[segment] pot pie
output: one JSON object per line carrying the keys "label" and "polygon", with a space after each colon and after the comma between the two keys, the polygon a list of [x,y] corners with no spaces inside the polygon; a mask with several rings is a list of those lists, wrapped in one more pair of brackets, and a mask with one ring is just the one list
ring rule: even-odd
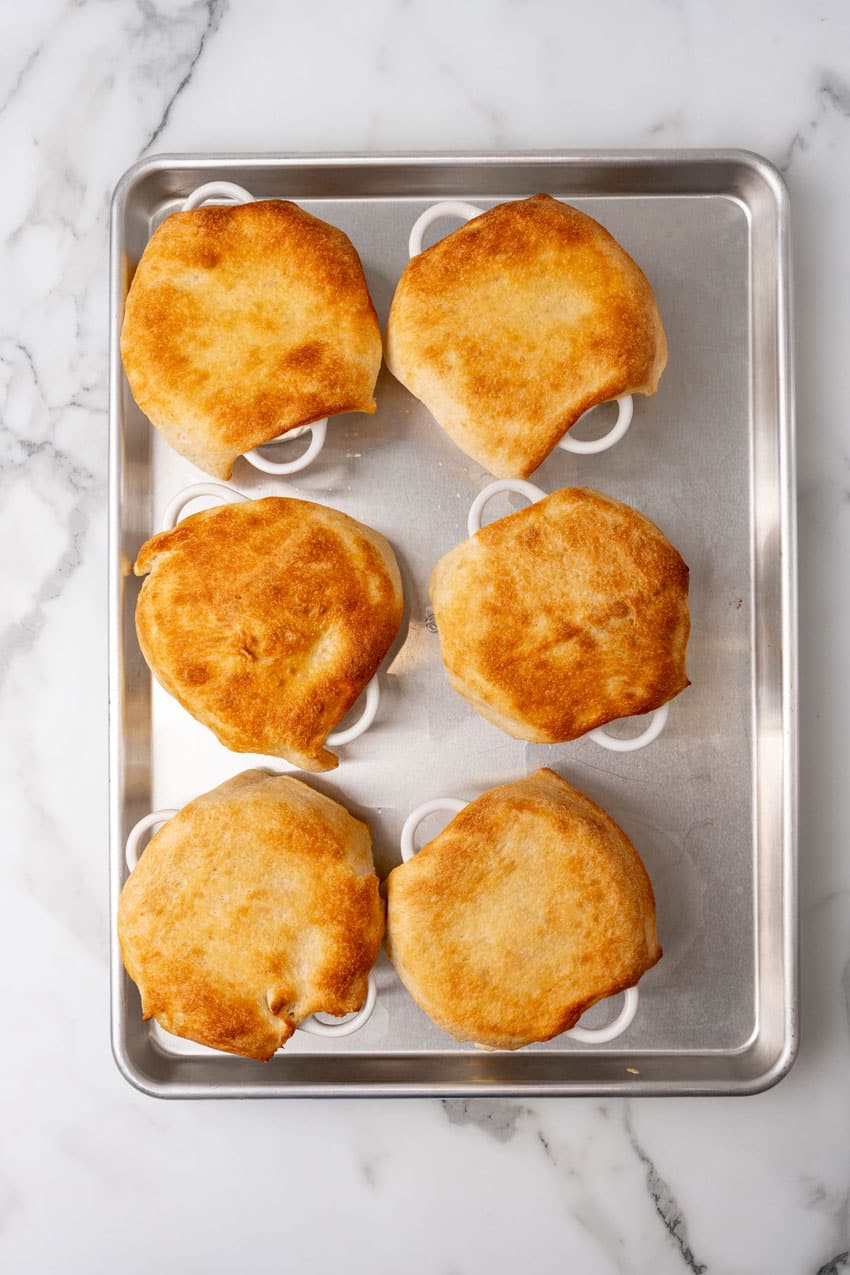
{"label": "pot pie", "polygon": [[326,738],[372,679],[400,628],[403,604],[401,580],[393,550],[380,534],[336,510],[292,498],[272,497],[221,506],[186,517],[172,530],[156,535],[141,547],[134,569],[137,576],[146,576],[136,606],[136,629],[141,650],[158,682],[229,749],[284,758],[306,771],[322,771],[336,767],[339,759],[323,746]]}
{"label": "pot pie", "polygon": [[549,769],[543,769],[528,778],[494,788],[471,803],[409,861],[394,869],[387,880],[387,947],[398,974],[415,1001],[439,1027],[459,1040],[509,1050],[549,1039],[574,1026],[584,1011],[601,999],[633,986],[663,955],[657,939],[653,890],[643,863],[625,834],[604,811]]}
{"label": "pot pie", "polygon": [[122,890],[118,911],[118,932],[125,968],[140,991],[143,1019],[155,1018],[166,1031],[218,1050],[264,1061],[287,1042],[303,1018],[320,1011],[339,1016],[359,1010],[366,1000],[368,975],[380,950],[385,914],[373,865],[369,829],[337,803],[292,778],[250,769],[189,803],[153,836]]}
{"label": "pot pie", "polygon": [[411,260],[399,280],[385,331],[385,359],[392,374],[426,406],[438,423],[467,455],[498,477],[530,475],[584,412],[602,402],[629,394],[654,395],[667,360],[666,338],[654,294],[644,274],[608,231],[587,215],[542,193],[526,200],[501,204],[475,218]]}
{"label": "pot pie", "polygon": [[381,362],[382,346],[379,326],[358,254],[345,233],[285,200],[265,200],[234,206],[209,206],[170,215],[153,234],[138,265],[127,297],[120,344],[125,372],[136,403],[174,449],[207,473],[228,480],[236,457],[295,428],[349,410],[375,413],[374,389]]}
{"label": "pot pie", "polygon": [[656,526],[631,507],[590,489],[566,488],[487,526],[443,556],[431,574],[430,593],[443,659],[451,684],[481,715],[515,738],[547,743],[569,741],[612,720],[655,710],[687,687],[686,650],[689,633],[688,566]]}

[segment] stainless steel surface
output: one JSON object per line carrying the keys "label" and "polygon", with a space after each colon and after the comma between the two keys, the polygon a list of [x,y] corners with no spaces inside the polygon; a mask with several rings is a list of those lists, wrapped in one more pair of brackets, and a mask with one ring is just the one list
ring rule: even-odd
{"label": "stainless steel surface", "polygon": [[[766,162],[744,152],[548,153],[547,155],[160,157],[130,169],[116,189],[112,226],[111,694],[112,1034],[116,1060],[127,1078],[147,1092],[166,1096],[742,1093],[763,1089],[785,1074],[796,1050],[796,621],[793,429],[789,318],[788,208],[782,180]],[[113,915],[124,876],[123,839],[134,822],[149,809],[179,805],[255,761],[226,751],[151,681],[136,644],[132,615],[139,584],[124,570],[178,488],[203,476],[166,447],[132,402],[121,371],[117,340],[127,280],[154,225],[197,185],[214,177],[237,182],[259,196],[290,197],[348,232],[360,252],[382,323],[405,259],[409,227],[428,203],[453,196],[486,205],[544,190],[589,211],[613,232],[644,268],[656,292],[669,337],[670,360],[656,397],[636,400],[634,425],[622,443],[601,456],[552,455],[532,478],[548,491],[570,483],[594,486],[636,506],[660,525],[691,566],[690,688],[673,703],[664,735],[641,753],[609,754],[587,739],[554,748],[514,741],[476,716],[447,685],[428,608],[427,581],[436,559],[464,537],[468,505],[490,476],[459,452],[416,401],[383,370],[376,416],[350,415],[331,421],[325,450],[312,468],[284,482],[237,463],[233,486],[251,495],[288,491],[335,506],[379,528],[395,545],[404,575],[406,614],[402,634],[386,663],[380,719],[364,737],[343,750],[338,772],[309,780],[370,820],[380,872],[398,863],[398,835],[407,812],[432,796],[471,798],[494,784],[549,764],[596,800],[620,822],[643,856],[655,886],[664,959],[641,982],[641,1011],[626,1035],[606,1047],[589,1048],[563,1038],[516,1053],[485,1053],[449,1041],[413,1004],[383,956],[378,967],[379,1005],[365,1030],[332,1043],[298,1036],[267,1065],[211,1053],[141,1023],[137,993],[122,970]],[[500,496],[487,515],[498,516],[522,502]],[[582,1023],[605,1021],[609,1009],[598,1006]]]}

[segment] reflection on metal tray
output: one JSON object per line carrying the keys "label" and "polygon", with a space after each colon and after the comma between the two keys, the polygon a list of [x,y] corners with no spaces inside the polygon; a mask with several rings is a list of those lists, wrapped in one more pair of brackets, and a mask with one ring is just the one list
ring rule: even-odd
{"label": "reflection on metal tray", "polygon": [[[118,1065],[134,1085],[162,1096],[749,1093],[783,1076],[796,1049],[796,797],[794,484],[789,314],[788,209],[782,181],[765,161],[741,152],[675,151],[406,157],[162,157],[137,164],[117,186],[112,223],[111,570],[111,691],[112,1037]],[[378,528],[394,545],[404,574],[406,622],[384,672],[380,715],[367,735],[346,747],[333,777],[309,778],[371,823],[380,874],[399,861],[399,834],[407,813],[433,796],[472,798],[495,784],[549,764],[603,806],[626,830],[647,864],[655,889],[664,959],[640,981],[640,1012],[627,1032],[608,1045],[587,1046],[564,1037],[515,1053],[485,1053],[449,1040],[417,1009],[383,956],[377,965],[378,1007],[366,1027],[346,1039],[329,1041],[300,1034],[267,1065],[212,1053],[141,1022],[137,992],[124,973],[114,933],[114,910],[126,872],[122,846],[128,830],[146,811],[182,804],[244,768],[269,761],[230,753],[152,682],[137,647],[132,616],[139,583],[124,571],[178,489],[204,476],[166,446],[132,402],[119,364],[118,337],[126,285],[153,227],[198,185],[215,178],[236,182],[257,196],[290,198],[345,230],[359,249],[382,322],[405,260],[410,226],[429,203],[452,197],[484,205],[545,191],[587,210],[614,234],[644,269],[656,293],[669,337],[669,364],[654,399],[636,399],[632,428],[616,447],[601,455],[570,455],[557,448],[533,477],[547,492],[564,485],[591,485],[632,504],[656,521],[691,566],[690,688],[674,701],[662,737],[638,753],[608,753],[588,738],[556,747],[513,741],[480,718],[448,687],[428,606],[427,581],[434,562],[465,535],[468,506],[490,477],[460,452],[414,399],[383,370],[376,416],[350,415],[331,420],[324,449],[310,468],[289,478],[272,477],[238,461],[232,485],[251,496],[287,491],[334,506]],[[618,998],[581,1020],[591,1026],[619,1010]],[[520,506],[519,496],[495,498],[489,517]]]}

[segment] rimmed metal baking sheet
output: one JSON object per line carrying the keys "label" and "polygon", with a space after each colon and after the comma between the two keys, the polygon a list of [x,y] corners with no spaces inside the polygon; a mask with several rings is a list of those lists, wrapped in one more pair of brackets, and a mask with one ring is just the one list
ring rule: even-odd
{"label": "rimmed metal baking sheet", "polygon": [[[112,1041],[119,1067],[131,1082],[152,1095],[195,1096],[749,1093],[765,1088],[786,1073],[796,1051],[796,619],[793,427],[787,196],[777,172],[760,157],[733,151],[388,156],[163,156],[138,163],[120,180],[113,202],[111,304],[111,731]],[[416,804],[440,794],[468,799],[497,783],[549,764],[595,799],[623,825],[647,863],[655,888],[664,958],[641,982],[641,1008],[626,1036],[593,1049],[562,1038],[513,1054],[453,1044],[417,1010],[383,956],[378,967],[379,1005],[366,1030],[339,1042],[297,1036],[267,1065],[210,1052],[142,1024],[136,990],[123,972],[114,927],[126,831],[148,809],[180,805],[255,761],[228,752],[152,683],[137,647],[132,616],[139,583],[125,570],[176,490],[204,476],[168,449],[133,403],[120,367],[118,336],[127,284],[151,231],[197,184],[214,179],[234,181],[261,197],[291,198],[347,232],[360,252],[382,323],[405,258],[410,225],[434,201],[458,197],[484,206],[544,190],[584,209],[608,227],[644,268],[656,292],[669,337],[670,363],[654,399],[637,399],[633,429],[614,450],[595,457],[555,452],[533,477],[546,490],[577,484],[596,487],[636,506],[661,526],[691,566],[693,630],[689,653],[690,688],[673,703],[665,735],[642,753],[611,754],[586,739],[553,748],[514,741],[477,717],[447,686],[428,609],[427,581],[435,560],[464,537],[467,506],[490,476],[459,452],[414,399],[383,370],[376,416],[350,415],[333,420],[324,452],[314,467],[286,481],[259,474],[239,461],[232,482],[249,495],[291,492],[335,506],[381,530],[396,546],[407,600],[404,634],[387,663],[379,723],[344,752],[337,772],[309,780],[370,820],[380,872],[396,864],[401,821]],[[494,516],[520,504],[505,496]]]}

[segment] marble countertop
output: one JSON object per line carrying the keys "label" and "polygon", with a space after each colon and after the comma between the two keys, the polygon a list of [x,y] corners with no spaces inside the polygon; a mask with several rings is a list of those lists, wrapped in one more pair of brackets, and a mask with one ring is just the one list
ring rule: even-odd
{"label": "marble countertop", "polygon": [[[844,624],[850,623],[850,480],[847,211],[850,200],[850,10],[842,3],[622,0],[584,7],[552,0],[444,5],[401,0],[298,6],[215,0],[33,0],[0,15],[0,162],[6,176],[0,214],[0,736],[6,835],[0,862],[5,1040],[1,1056],[0,1267],[17,1272],[288,1270],[469,1273],[514,1270],[600,1272],[832,1273],[850,1271],[850,794],[845,775],[850,696]],[[791,191],[795,257],[800,513],[802,1050],[791,1074],[769,1093],[746,1099],[346,1101],[163,1103],[140,1095],[119,1076],[109,1051],[107,1019],[106,692],[107,246],[109,196],[118,177],[138,157],[159,151],[294,151],[615,147],[739,146],[763,153],[782,169]]]}

